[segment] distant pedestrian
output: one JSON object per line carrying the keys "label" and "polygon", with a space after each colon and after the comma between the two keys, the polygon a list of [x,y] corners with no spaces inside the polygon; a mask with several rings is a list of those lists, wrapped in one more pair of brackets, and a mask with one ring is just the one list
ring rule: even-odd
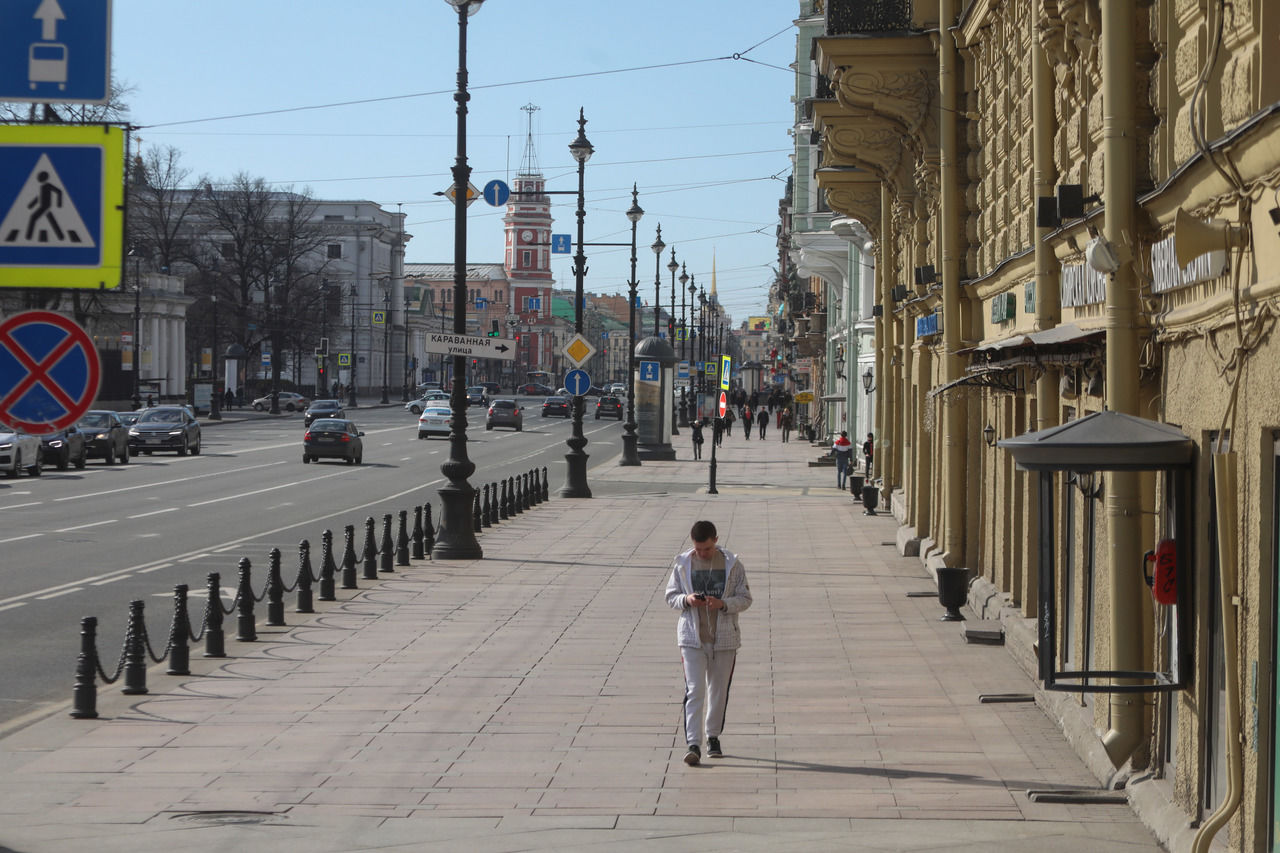
{"label": "distant pedestrian", "polygon": [[154,406],[154,400],[153,395],[149,393],[146,398],[145,407],[149,408]]}
{"label": "distant pedestrian", "polygon": [[696,521],[689,533],[694,547],[674,557],[666,594],[667,605],[680,613],[677,625],[677,640],[683,663],[685,686],[683,706],[687,749],[684,760],[688,766],[697,766],[701,759],[701,745],[705,734],[708,757],[723,756],[720,736],[723,731],[731,682],[740,641],[738,614],[752,606],[752,599],[743,564],[735,554],[717,546],[717,530],[711,521]]}
{"label": "distant pedestrian", "polygon": [[765,440],[767,428],[770,420],[768,409],[762,407],[757,413],[756,418],[758,424],[759,436],[760,440]]}
{"label": "distant pedestrian", "polygon": [[874,434],[869,432],[862,446],[862,450],[865,461],[866,476],[870,478],[872,471],[872,466],[874,450]]}
{"label": "distant pedestrian", "polygon": [[845,487],[846,478],[849,470],[853,446],[846,431],[841,431],[835,440],[832,447],[836,461],[838,488],[843,491]]}
{"label": "distant pedestrian", "polygon": [[244,392],[243,386],[236,390],[236,404],[237,408],[241,408],[245,405]]}
{"label": "distant pedestrian", "polygon": [[229,411],[233,409],[235,400],[234,392],[229,388],[227,388],[223,397],[224,408]]}
{"label": "distant pedestrian", "polygon": [[745,440],[750,440],[751,435],[752,417],[752,409],[748,407],[742,411],[742,420],[744,431]]}
{"label": "distant pedestrian", "polygon": [[691,430],[693,450],[693,458],[699,461],[702,457],[702,446],[704,442],[703,431],[703,425],[701,421],[695,421],[691,426]]}
{"label": "distant pedestrian", "polygon": [[782,442],[786,444],[789,440],[789,436],[793,426],[793,416],[790,408],[780,411],[780,422],[782,433]]}

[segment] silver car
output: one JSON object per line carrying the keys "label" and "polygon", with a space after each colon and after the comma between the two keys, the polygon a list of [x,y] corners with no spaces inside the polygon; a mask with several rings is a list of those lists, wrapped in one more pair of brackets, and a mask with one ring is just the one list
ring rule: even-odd
{"label": "silver car", "polygon": [[6,427],[0,427],[0,470],[4,471],[7,477],[17,477],[20,470],[25,469],[30,476],[40,476],[42,449],[41,441],[38,437],[15,431]]}
{"label": "silver car", "polygon": [[424,409],[418,420],[418,439],[426,439],[433,435],[449,436],[451,430],[450,423],[452,416],[452,410],[446,406],[432,405]]}

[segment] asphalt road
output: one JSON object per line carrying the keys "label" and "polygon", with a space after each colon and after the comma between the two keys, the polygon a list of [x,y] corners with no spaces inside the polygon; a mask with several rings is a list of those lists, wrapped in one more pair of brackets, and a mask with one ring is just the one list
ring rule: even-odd
{"label": "asphalt road", "polygon": [[[448,440],[417,440],[415,416],[397,407],[354,410],[353,417],[365,433],[363,466],[328,460],[306,465],[301,462],[302,415],[262,416],[204,425],[202,454],[183,458],[171,453],[135,456],[129,464],[108,467],[94,459],[83,471],[46,469],[42,477],[0,480],[0,728],[67,701],[71,694],[82,616],[99,617],[98,647],[107,671],[113,669],[123,640],[130,600],[145,600],[152,645],[164,647],[175,584],[190,586],[193,620],[200,617],[207,574],[219,571],[228,602],[235,588],[240,557],[252,560],[255,592],[262,592],[271,547],[280,547],[286,583],[296,574],[299,540],[309,539],[317,572],[322,530],[334,530],[335,558],[340,560],[344,525],[356,524],[356,548],[362,546],[365,517],[374,516],[380,538],[383,514],[407,510],[430,501],[439,520],[440,464],[448,458]],[[570,422],[559,418],[540,418],[537,400],[527,400],[524,431],[484,430],[483,409],[470,410],[467,451],[477,470],[469,481],[476,487],[546,465],[552,496],[563,483]],[[621,449],[622,426],[615,420],[594,420],[589,413],[584,421],[592,492],[610,489],[605,477],[591,477],[591,470],[614,459]],[[233,636],[234,615],[226,625]]]}

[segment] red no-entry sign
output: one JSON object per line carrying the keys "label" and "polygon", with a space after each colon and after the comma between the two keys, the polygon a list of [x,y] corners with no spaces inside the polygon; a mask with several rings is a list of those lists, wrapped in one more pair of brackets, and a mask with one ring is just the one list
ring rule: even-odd
{"label": "red no-entry sign", "polygon": [[19,430],[38,435],[56,432],[76,423],[91,406],[99,389],[100,367],[97,351],[88,334],[70,318],[47,311],[29,311],[12,316],[0,324],[0,422]]}
{"label": "red no-entry sign", "polygon": [[727,410],[727,399],[726,392],[721,391],[719,398],[718,409],[719,417],[723,418],[726,414]]}

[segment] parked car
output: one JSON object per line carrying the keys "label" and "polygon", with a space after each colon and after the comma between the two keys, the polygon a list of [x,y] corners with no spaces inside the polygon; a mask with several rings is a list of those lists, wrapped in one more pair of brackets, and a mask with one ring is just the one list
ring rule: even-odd
{"label": "parked car", "polygon": [[30,476],[40,476],[41,468],[42,445],[38,437],[15,431],[7,427],[0,426],[0,470],[5,471],[7,477],[17,477],[20,470],[25,469]]}
{"label": "parked car", "polygon": [[482,406],[487,406],[489,402],[488,390],[482,385],[467,387],[467,393],[468,405],[473,406],[477,405]]}
{"label": "parked car", "polygon": [[517,387],[516,391],[518,395],[533,396],[545,396],[553,394],[553,389],[548,386],[538,383],[526,383]]}
{"label": "parked car", "polygon": [[607,393],[604,390],[596,386],[592,385],[587,390],[584,395],[585,396],[601,397]]}
{"label": "parked car", "polygon": [[77,426],[73,425],[61,431],[41,436],[42,452],[41,456],[43,465],[53,465],[59,470],[67,470],[73,463],[77,469],[84,469],[86,462],[86,436]]}
{"label": "parked car", "polygon": [[354,422],[343,418],[316,418],[304,432],[303,462],[308,463],[324,458],[341,458],[348,464],[361,465],[363,449],[362,440],[363,432],[358,430]]}
{"label": "parked car", "polygon": [[541,414],[543,418],[553,415],[566,417],[570,417],[571,413],[569,402],[567,397],[563,396],[549,396],[544,401],[542,405]]}
{"label": "parked car", "polygon": [[131,453],[141,452],[149,456],[155,451],[175,451],[182,456],[189,454],[198,455],[201,449],[201,433],[200,424],[184,406],[159,406],[142,411],[136,423],[129,429],[129,445]]}
{"label": "parked car", "polygon": [[602,416],[613,417],[621,421],[623,416],[623,403],[619,398],[612,396],[602,396],[597,401],[595,411],[595,419],[600,419]]}
{"label": "parked car", "polygon": [[321,418],[345,419],[345,412],[342,403],[335,399],[313,400],[304,412],[304,426],[310,427],[314,421]]}
{"label": "parked car", "polygon": [[[107,465],[112,465],[117,459],[122,463],[128,463],[130,458],[128,427],[124,422],[124,415],[110,410],[90,410],[81,418],[79,425],[86,435],[86,448],[88,456],[96,458],[101,457]],[[132,422],[136,422],[136,413],[127,413],[132,416]]]}
{"label": "parked car", "polygon": [[423,382],[416,385],[416,390],[420,395],[432,391],[447,390],[438,382]]}
{"label": "parked car", "polygon": [[486,420],[486,430],[492,430],[497,426],[513,427],[517,431],[522,431],[523,425],[523,409],[514,400],[494,400],[489,407]]}
{"label": "parked car", "polygon": [[[281,391],[278,396],[278,405],[280,410],[290,412],[305,410],[310,402],[308,398],[295,392]],[[256,411],[268,411],[271,407],[271,393],[256,399],[251,404]]]}
{"label": "parked car", "polygon": [[450,407],[432,405],[424,409],[418,420],[418,439],[426,439],[433,435],[443,435],[448,437],[451,429],[450,424],[452,413]]}
{"label": "parked car", "polygon": [[427,392],[420,397],[405,404],[405,410],[417,415],[421,413],[427,406],[433,403],[440,402],[447,405],[449,398],[449,393],[439,390],[432,390]]}

